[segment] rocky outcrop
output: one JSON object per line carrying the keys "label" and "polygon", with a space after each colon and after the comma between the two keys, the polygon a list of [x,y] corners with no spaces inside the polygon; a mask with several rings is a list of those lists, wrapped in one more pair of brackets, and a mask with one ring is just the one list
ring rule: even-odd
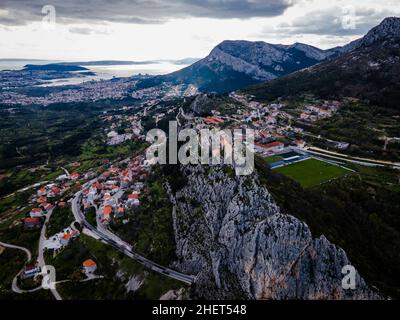
{"label": "rocky outcrop", "polygon": [[215,92],[220,93],[233,91],[263,81],[268,81],[314,65],[341,54],[340,48],[335,48],[331,50],[323,50],[305,44],[297,43],[290,45],[271,44],[260,41],[255,42],[247,41],[234,41],[228,40],[222,42],[213,49],[208,56],[185,68],[177,71],[170,74],[156,77],[147,85],[164,83],[168,82],[176,84],[191,84],[197,87],[200,92],[206,92],[210,93]]}
{"label": "rocky outcrop", "polygon": [[246,74],[257,80],[271,80],[277,77],[273,74],[264,70],[257,65],[253,64],[229,54],[228,54],[217,47],[211,53],[207,59],[207,63],[213,62],[217,62],[225,67],[228,67],[237,72]]}
{"label": "rocky outcrop", "polygon": [[174,221],[178,260],[175,267],[185,273],[198,275],[193,288],[193,297],[212,299],[232,299],[236,298],[257,299],[378,299],[379,295],[370,290],[363,279],[357,273],[355,290],[343,290],[342,281],[344,276],[341,272],[343,267],[351,264],[344,251],[331,243],[325,237],[313,238],[308,226],[293,216],[282,214],[266,188],[260,185],[256,175],[245,177],[235,177],[229,167],[190,166],[182,169],[188,180],[188,184],[182,189],[170,195],[174,206]]}
{"label": "rocky outcrop", "polygon": [[181,288],[177,290],[170,290],[164,294],[160,297],[160,300],[180,300],[187,299],[185,289]]}
{"label": "rocky outcrop", "polygon": [[128,282],[125,285],[127,292],[135,292],[140,289],[140,288],[143,284],[145,280],[142,276],[138,275],[135,275],[130,277]]}
{"label": "rocky outcrop", "polygon": [[400,18],[394,17],[388,17],[383,20],[380,24],[368,32],[368,34],[360,40],[360,46],[370,46],[378,43],[380,47],[392,47],[399,48],[400,34]]}

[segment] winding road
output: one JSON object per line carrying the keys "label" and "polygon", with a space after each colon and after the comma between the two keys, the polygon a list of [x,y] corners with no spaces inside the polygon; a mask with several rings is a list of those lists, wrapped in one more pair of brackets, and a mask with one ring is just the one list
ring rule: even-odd
{"label": "winding road", "polygon": [[44,184],[48,183],[50,181],[41,181],[43,182],[39,182],[32,185],[27,186],[16,191],[10,194],[4,196],[3,199],[8,198],[15,195],[17,193],[19,193],[27,191],[33,188],[35,188],[39,187]]}
{"label": "winding road", "polygon": [[61,168],[65,173],[68,178],[70,177],[70,173],[69,172],[66,168],[62,167]]}
{"label": "winding road", "polygon": [[[39,240],[38,251],[38,264],[42,271],[44,267],[46,265],[44,257],[44,241],[46,240],[46,236],[47,224],[48,223],[53,212],[53,210],[49,210],[46,215],[45,221],[42,227],[40,236]],[[55,287],[56,284],[54,282],[54,289],[50,289],[51,293],[52,293],[56,300],[62,300],[62,298]]]}
{"label": "winding road", "polygon": [[[18,276],[23,272],[24,268],[22,268],[13,279],[12,284],[12,291],[19,294],[34,292],[42,289],[42,287],[40,286],[34,289],[28,290],[23,290],[18,287]],[[26,248],[19,246],[0,242],[0,245],[6,248],[20,250],[25,252],[27,257],[26,263],[27,262],[28,262],[32,259],[32,255],[30,251]]]}
{"label": "winding road", "polygon": [[75,194],[75,196],[72,201],[72,211],[76,220],[84,227],[91,231],[91,233],[95,235],[104,242],[108,244],[117,250],[123,253],[127,256],[133,259],[144,266],[156,272],[179,281],[183,282],[187,284],[193,284],[195,277],[191,275],[187,275],[168,268],[162,266],[134,252],[132,246],[125,242],[116,235],[111,232],[103,226],[97,229],[91,225],[87,222],[85,216],[80,208],[81,190]]}

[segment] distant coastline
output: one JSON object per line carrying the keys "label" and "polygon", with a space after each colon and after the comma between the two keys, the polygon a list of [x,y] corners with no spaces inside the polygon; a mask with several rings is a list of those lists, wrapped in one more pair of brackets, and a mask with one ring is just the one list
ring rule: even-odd
{"label": "distant coastline", "polygon": [[[56,79],[48,80],[40,86],[51,86],[76,85],[88,81],[93,81],[108,80],[115,78],[130,77],[136,75],[162,75],[170,73],[186,67],[193,61],[197,61],[197,59],[187,58],[189,59],[175,60],[145,61],[127,61],[111,60],[91,61],[69,62],[38,60],[10,59],[0,59],[0,71],[11,70],[20,70],[62,72],[68,72],[77,73],[77,77],[61,77]],[[85,76],[82,76],[84,72]]]}

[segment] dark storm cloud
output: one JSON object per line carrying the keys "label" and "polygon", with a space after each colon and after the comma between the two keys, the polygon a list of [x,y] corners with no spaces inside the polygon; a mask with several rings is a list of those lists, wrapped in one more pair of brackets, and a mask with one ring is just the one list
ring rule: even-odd
{"label": "dark storm cloud", "polygon": [[[290,23],[281,23],[274,32],[280,33],[288,35],[289,34],[308,34],[325,35],[342,36],[359,35],[367,33],[370,29],[380,23],[385,17],[393,15],[393,12],[388,10],[378,10],[371,8],[354,8],[355,28],[347,28],[343,27],[343,21],[346,22],[350,11],[347,11],[339,7],[333,7],[326,11],[316,11],[308,13],[302,17],[296,19]],[[266,28],[263,32],[268,33],[271,31]]]}
{"label": "dark storm cloud", "polygon": [[42,16],[41,10],[44,5],[53,5],[56,9],[57,17],[61,23],[70,23],[78,21],[97,21],[120,22],[142,24],[154,24],[163,23],[172,18],[205,17],[225,19],[232,18],[271,17],[280,15],[297,0],[117,0],[113,1],[103,0],[0,0],[0,9],[8,11],[6,15],[0,13],[0,24],[11,25],[24,25],[34,21],[40,21]]}
{"label": "dark storm cloud", "polygon": [[27,21],[29,21],[34,17],[30,13],[25,11],[17,12],[13,9],[9,10],[7,10],[9,12],[2,12],[2,10],[6,10],[3,5],[0,1],[0,25],[10,26],[21,25],[25,25]]}

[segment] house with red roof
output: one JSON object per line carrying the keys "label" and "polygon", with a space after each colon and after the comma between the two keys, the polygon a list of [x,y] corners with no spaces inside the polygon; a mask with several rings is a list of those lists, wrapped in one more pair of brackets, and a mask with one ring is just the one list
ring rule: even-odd
{"label": "house with red roof", "polygon": [[108,215],[112,214],[113,210],[113,207],[109,205],[106,205],[103,209],[103,214]]}
{"label": "house with red roof", "polygon": [[299,148],[304,148],[306,144],[304,140],[299,139],[295,141],[296,146]]}
{"label": "house with red roof", "polygon": [[92,184],[92,188],[99,190],[100,190],[104,187],[103,186],[100,182],[95,182],[97,183]]}
{"label": "house with red roof", "polygon": [[88,259],[83,262],[83,269],[84,273],[89,274],[91,274],[95,272],[97,268],[97,264],[92,259]]}
{"label": "house with red roof", "polygon": [[60,194],[61,193],[61,189],[59,187],[55,186],[54,186],[50,189],[49,196],[56,196]]}
{"label": "house with red roof", "polygon": [[103,221],[103,223],[106,222],[106,223],[110,221],[111,219],[111,214],[112,214],[114,210],[112,206],[108,205],[104,206],[102,213],[103,213],[102,223]]}
{"label": "house with red roof", "polygon": [[203,120],[205,124],[212,125],[217,125],[225,123],[223,122],[225,121],[215,116],[210,116],[203,119]]}
{"label": "house with red roof", "polygon": [[35,208],[30,211],[30,217],[32,218],[36,217],[40,217],[44,215],[44,212],[42,208]]}
{"label": "house with red roof", "polygon": [[22,278],[27,279],[27,278],[31,278],[35,276],[40,272],[40,267],[36,265],[26,265],[24,268],[22,275]]}
{"label": "house with red roof", "polygon": [[52,204],[46,203],[47,204],[43,204],[43,208],[48,211],[54,209],[54,206]]}
{"label": "house with red roof", "polygon": [[61,237],[60,242],[63,246],[67,246],[70,242],[72,238],[72,235],[68,233],[66,233]]}
{"label": "house with red roof", "polygon": [[74,180],[78,180],[80,178],[80,174],[75,172],[74,174],[73,172],[70,176],[71,179]]}
{"label": "house with red roof", "polygon": [[133,202],[133,200],[138,199],[140,195],[140,193],[136,191],[128,195],[128,203],[131,202]]}
{"label": "house with red roof", "polygon": [[46,203],[47,201],[47,197],[43,196],[41,196],[37,198],[37,202],[40,203]]}
{"label": "house with red roof", "polygon": [[42,187],[44,188],[40,188],[37,193],[39,197],[40,196],[44,196],[48,193],[47,192],[46,188]]}
{"label": "house with red roof", "polygon": [[117,218],[121,218],[125,213],[125,208],[123,206],[119,206],[116,211],[115,216]]}
{"label": "house with red roof", "polygon": [[25,218],[23,222],[24,222],[24,227],[28,229],[31,229],[42,226],[41,225],[41,219],[40,221],[39,217],[32,217],[28,218]]}
{"label": "house with red roof", "polygon": [[256,143],[255,144],[255,151],[262,153],[275,153],[280,152],[284,150],[284,143],[277,141],[266,144]]}
{"label": "house with red roof", "polygon": [[121,181],[121,187],[123,187],[123,188],[128,186],[130,182],[130,179],[125,177],[125,179],[124,177]]}
{"label": "house with red roof", "polygon": [[259,130],[259,135],[263,137],[271,137],[271,135],[268,131],[262,130],[260,132]]}
{"label": "house with red roof", "polygon": [[127,203],[132,206],[135,206],[136,207],[140,205],[140,200],[136,197],[137,198],[133,197],[129,198],[128,196],[128,201]]}

